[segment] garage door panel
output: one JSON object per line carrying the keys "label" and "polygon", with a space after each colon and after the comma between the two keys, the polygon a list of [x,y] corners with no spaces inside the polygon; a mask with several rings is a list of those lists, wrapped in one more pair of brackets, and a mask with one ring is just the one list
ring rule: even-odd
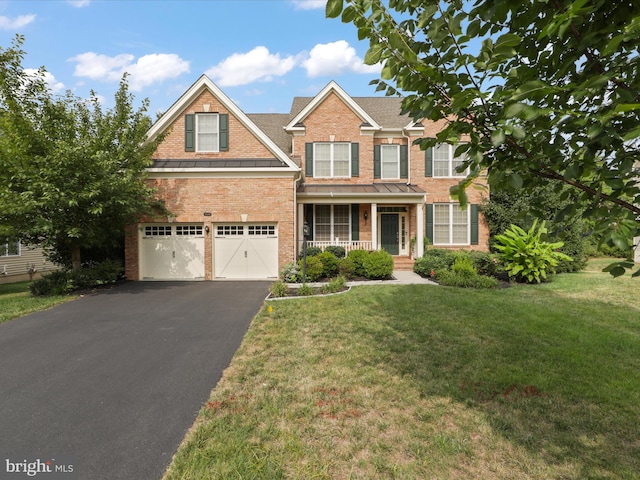
{"label": "garage door panel", "polygon": [[278,241],[275,224],[259,225],[219,225],[216,229],[216,236],[214,240],[214,274],[216,278],[239,279],[261,279],[278,277]]}
{"label": "garage door panel", "polygon": [[252,238],[249,246],[250,254],[253,261],[248,264],[248,274],[250,278],[267,278],[277,276],[278,264],[277,238]]}
{"label": "garage door panel", "polygon": [[215,276],[222,278],[243,278],[247,275],[242,274],[246,268],[245,245],[247,241],[243,237],[238,238],[215,238]]}
{"label": "garage door panel", "polygon": [[145,280],[196,280],[204,278],[204,238],[202,225],[148,225],[143,227],[143,233],[140,246],[141,278]]}

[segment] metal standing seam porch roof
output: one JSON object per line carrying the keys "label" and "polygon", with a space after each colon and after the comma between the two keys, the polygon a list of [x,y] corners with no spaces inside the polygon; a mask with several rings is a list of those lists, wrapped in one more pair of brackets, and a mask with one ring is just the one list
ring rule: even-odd
{"label": "metal standing seam porch roof", "polygon": [[341,184],[337,185],[321,184],[304,184],[299,186],[297,191],[298,197],[310,197],[314,198],[323,197],[374,197],[382,199],[394,199],[398,201],[419,201],[423,199],[427,192],[415,185],[400,183],[375,183],[373,184]]}

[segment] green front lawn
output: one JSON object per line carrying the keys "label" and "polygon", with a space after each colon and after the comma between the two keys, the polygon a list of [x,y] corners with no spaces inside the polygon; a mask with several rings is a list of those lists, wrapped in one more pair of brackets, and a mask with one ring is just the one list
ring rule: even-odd
{"label": "green front lawn", "polygon": [[558,276],[551,283],[494,290],[465,290],[431,285],[357,287],[342,295],[269,302],[253,322],[242,345],[177,454],[165,478],[172,479],[274,479],[469,478],[508,479],[640,479],[640,300],[637,295],[640,279],[614,278],[600,272],[606,261],[592,262],[586,272]]}
{"label": "green front lawn", "polygon": [[74,296],[32,297],[29,290],[29,281],[9,284],[0,284],[0,323],[31,313],[49,308],[53,306],[75,298]]}

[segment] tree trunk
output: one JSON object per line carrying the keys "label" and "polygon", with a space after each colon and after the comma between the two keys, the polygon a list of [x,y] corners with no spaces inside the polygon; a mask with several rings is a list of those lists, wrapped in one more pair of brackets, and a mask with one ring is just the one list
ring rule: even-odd
{"label": "tree trunk", "polygon": [[72,245],[71,256],[72,270],[76,271],[80,269],[81,267],[81,255],[80,244],[74,241]]}

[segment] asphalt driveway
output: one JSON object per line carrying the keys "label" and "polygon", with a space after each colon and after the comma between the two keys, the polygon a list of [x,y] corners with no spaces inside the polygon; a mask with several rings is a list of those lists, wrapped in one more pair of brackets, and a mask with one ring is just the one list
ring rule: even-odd
{"label": "asphalt driveway", "polygon": [[109,290],[99,291],[60,306],[0,325],[0,478],[4,478],[4,460],[19,461],[30,458],[72,458],[77,479],[100,479],[153,480],[161,478],[179,444],[240,344],[252,318],[258,311],[268,291],[269,282],[130,282]]}

